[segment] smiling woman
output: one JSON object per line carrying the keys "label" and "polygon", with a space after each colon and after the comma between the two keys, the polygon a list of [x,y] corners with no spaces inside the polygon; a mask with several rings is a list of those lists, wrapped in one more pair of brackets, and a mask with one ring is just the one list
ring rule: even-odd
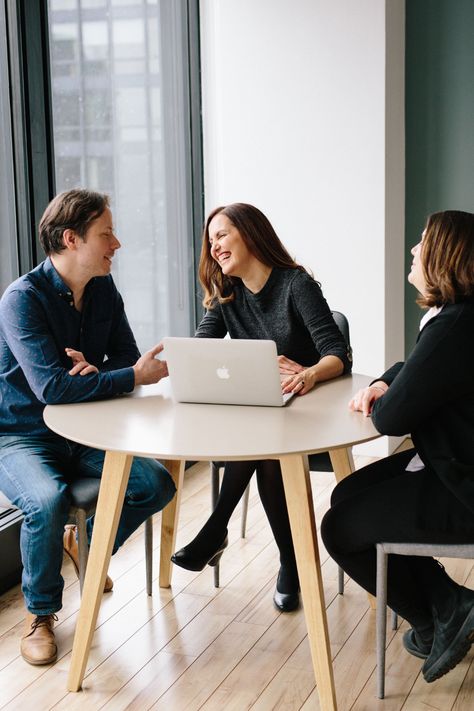
{"label": "smiling woman", "polygon": [[[234,299],[231,276],[237,277],[246,276],[247,281],[255,277],[256,283],[248,285],[256,292],[265,282],[272,267],[296,269],[305,272],[304,268],[293,260],[278,237],[272,225],[263,213],[253,206],[243,203],[236,203],[214,209],[208,217],[204,229],[199,270],[199,277],[205,292],[203,304],[209,308],[216,297],[221,304]],[[231,264],[223,266],[232,255]],[[258,272],[262,272],[260,280]]]}
{"label": "smiling woman", "polygon": [[[335,323],[318,283],[292,259],[264,214],[254,206],[242,203],[235,203],[215,210],[207,218],[203,234],[199,275],[205,293],[204,300],[207,312],[196,332],[197,337],[222,338],[228,333],[231,338],[272,340],[276,342],[283,392],[294,391],[303,396],[318,383],[338,376],[351,370],[351,353]],[[217,506],[210,518],[192,542],[173,556],[175,564],[191,570],[200,570],[208,563],[215,566],[227,544],[227,523],[256,469],[259,493],[280,552],[281,565],[274,595],[274,604],[283,612],[295,609],[299,603],[299,583],[279,463],[270,460],[254,462],[227,462]]]}
{"label": "smiling woman", "polygon": [[[223,274],[237,276],[244,278],[245,274],[259,267],[266,267],[254,257],[237,229],[226,215],[222,213],[218,213],[211,221],[209,225],[209,233],[210,253],[212,257],[220,266]],[[267,267],[268,273],[271,269]],[[257,292],[258,287],[254,288]]]}

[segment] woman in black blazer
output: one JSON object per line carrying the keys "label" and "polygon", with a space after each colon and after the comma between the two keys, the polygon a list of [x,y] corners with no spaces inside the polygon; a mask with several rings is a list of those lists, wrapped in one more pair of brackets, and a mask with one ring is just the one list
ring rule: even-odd
{"label": "woman in black blazer", "polygon": [[[474,543],[474,214],[449,210],[429,217],[421,241],[412,249],[413,261],[408,280],[421,293],[417,303],[429,309],[422,320],[416,345],[406,362],[396,364],[368,387],[358,392],[349,407],[371,417],[378,431],[386,436],[411,433],[414,449],[386,458],[360,470],[335,487],[330,508],[322,522],[322,536],[329,553],[351,577],[372,594],[376,591],[376,559],[375,544],[379,542]],[[425,660],[422,671],[426,681],[431,682],[448,672],[465,656],[474,637],[474,591],[456,584],[434,558],[391,555],[388,569],[388,605],[412,625],[402,640],[407,651]]]}

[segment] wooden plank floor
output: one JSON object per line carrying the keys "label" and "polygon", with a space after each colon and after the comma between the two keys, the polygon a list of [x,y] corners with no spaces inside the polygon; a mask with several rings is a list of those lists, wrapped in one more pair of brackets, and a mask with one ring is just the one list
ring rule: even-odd
{"label": "wooden plank floor", "polygon": [[[145,592],[144,546],[142,531],[138,531],[112,560],[110,572],[115,582],[114,593],[104,596],[82,691],[76,694],[65,691],[79,601],[79,587],[71,564],[65,560],[63,571],[65,581],[64,604],[56,630],[59,647],[58,663],[49,667],[32,667],[19,658],[18,648],[24,613],[19,587],[0,597],[0,709],[46,711],[147,709],[177,711],[197,709],[216,710],[290,711],[319,709],[302,610],[283,616],[271,605],[278,564],[277,551],[255,488],[252,484],[246,539],[240,539],[240,508],[236,511],[229,528],[230,545],[221,562],[221,587],[215,590],[210,567],[198,574],[175,568],[171,590],[159,590],[157,583],[159,549],[155,548],[154,593],[150,599]],[[386,700],[375,699],[375,613],[369,609],[366,595],[352,580],[346,580],[344,597],[337,594],[337,567],[327,555],[320,540],[327,608],[339,710],[363,711],[465,711],[474,707],[474,667],[471,654],[453,672],[428,686],[420,675],[421,661],[405,653],[400,642],[406,623],[395,633],[388,633]],[[199,463],[186,472],[177,545],[188,543],[207,517],[210,506],[210,481],[208,464]],[[334,480],[332,473],[312,473],[316,514],[319,523],[327,507]],[[474,573],[471,561],[445,561],[450,574],[474,589]],[[160,515],[155,517],[155,544],[159,541]],[[371,460],[360,457],[356,463],[359,467]]]}

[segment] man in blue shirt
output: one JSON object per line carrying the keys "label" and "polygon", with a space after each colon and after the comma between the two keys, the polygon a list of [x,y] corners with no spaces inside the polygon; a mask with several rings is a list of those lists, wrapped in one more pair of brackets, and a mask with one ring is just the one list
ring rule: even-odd
{"label": "man in blue shirt", "polygon": [[[70,190],[59,195],[49,204],[39,224],[40,240],[47,257],[44,262],[9,286],[0,302],[0,489],[24,514],[20,540],[23,566],[22,589],[28,614],[20,650],[25,660],[36,665],[54,662],[57,654],[53,626],[62,605],[63,580],[61,576],[64,526],[67,520],[69,507],[68,482],[80,476],[101,477],[104,453],[69,441],[51,432],[45,425],[42,415],[45,405],[86,401],[110,397],[133,390],[138,385],[155,383],[167,375],[167,363],[156,358],[163,348],[159,345],[140,356],[121,298],[110,275],[112,260],[120,244],[115,235],[107,196],[87,190]],[[134,530],[151,515],[160,510],[173,498],[176,489],[168,472],[157,461],[136,457],[133,462],[114,548],[114,553]],[[77,560],[75,537],[66,534],[67,553]],[[88,521],[89,541],[93,522]],[[105,589],[113,588],[108,578]]]}

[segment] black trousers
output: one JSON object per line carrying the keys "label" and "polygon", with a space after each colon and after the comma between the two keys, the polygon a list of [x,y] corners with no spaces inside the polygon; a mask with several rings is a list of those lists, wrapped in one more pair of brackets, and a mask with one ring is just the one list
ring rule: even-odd
{"label": "black trousers", "polygon": [[[415,452],[409,450],[374,463],[358,471],[338,484],[333,492],[330,508],[322,521],[321,532],[323,540],[330,555],[355,581],[372,594],[376,593],[376,542],[474,543],[474,516],[442,483],[434,472],[427,468],[417,472],[406,472],[406,467]],[[432,558],[390,555],[388,567],[388,605],[417,628],[426,627],[432,622],[432,607],[438,603],[446,591],[446,575],[442,567]]]}

